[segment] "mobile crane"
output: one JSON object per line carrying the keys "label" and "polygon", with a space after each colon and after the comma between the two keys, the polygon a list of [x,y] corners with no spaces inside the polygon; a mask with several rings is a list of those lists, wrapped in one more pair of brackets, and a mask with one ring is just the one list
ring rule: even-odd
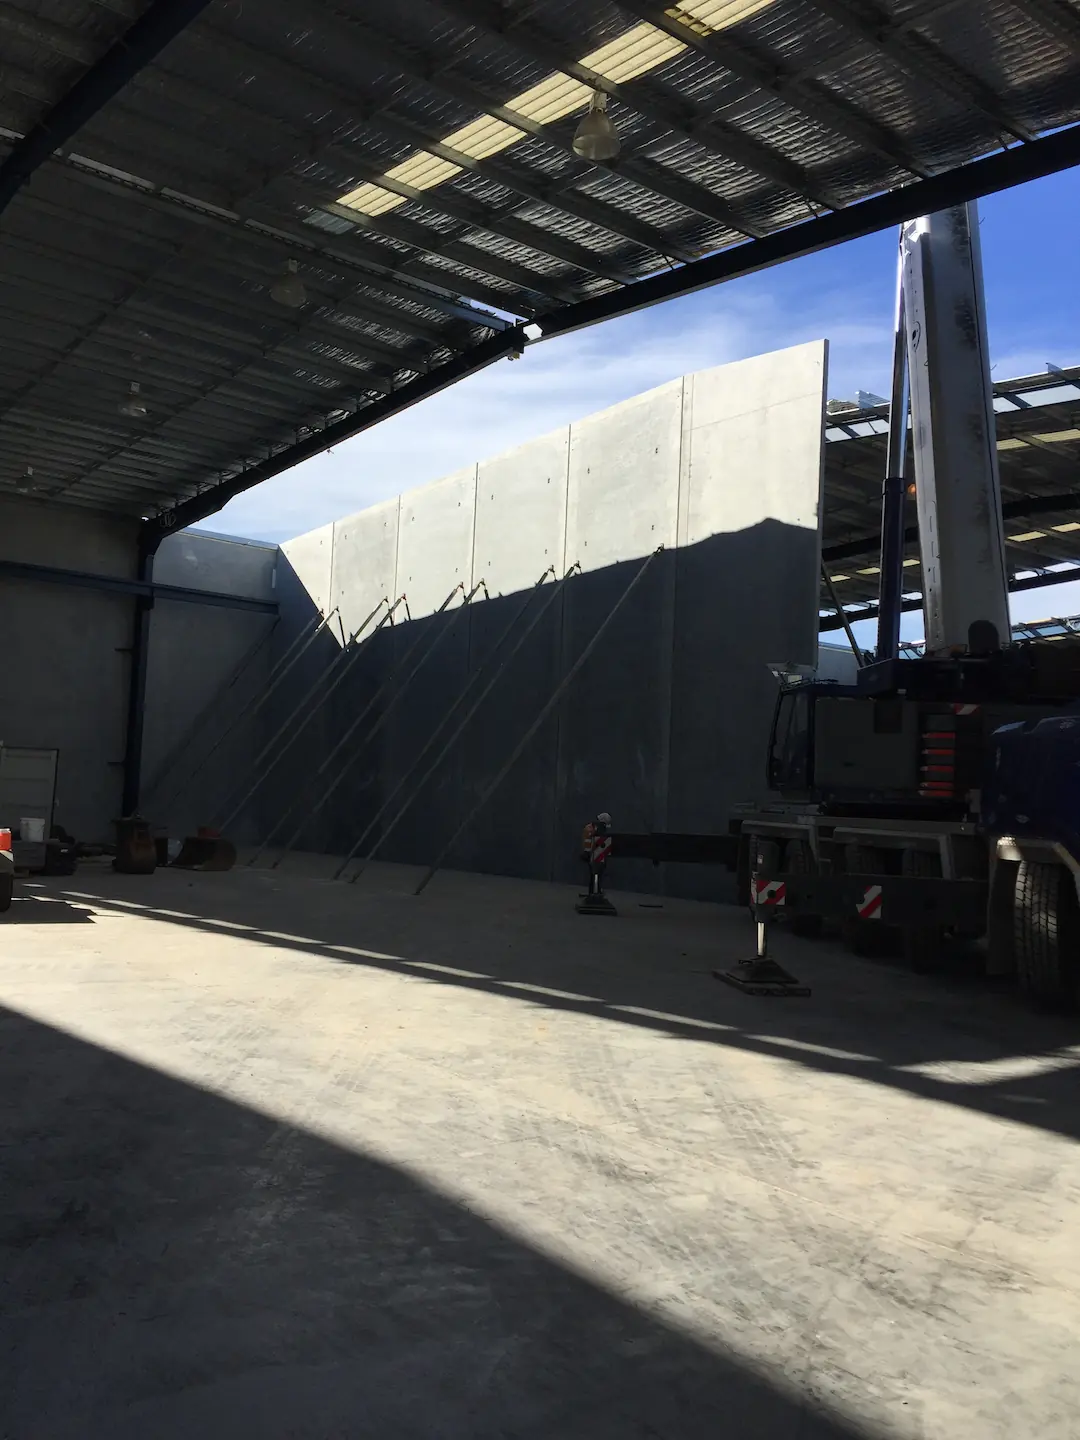
{"label": "mobile crane", "polygon": [[[831,919],[856,951],[873,950],[883,934],[899,932],[906,958],[915,969],[933,968],[955,939],[985,940],[987,973],[1014,976],[1021,991],[1037,1003],[1066,1009],[1080,1005],[1080,641],[1010,643],[1007,576],[976,207],[971,204],[912,221],[902,227],[888,453],[883,498],[877,657],[859,670],[854,686],[801,682],[780,690],[767,759],[770,801],[732,816],[742,896],[763,916],[765,897],[796,931],[810,935]],[[909,414],[924,585],[925,655],[900,659],[899,635]]]}

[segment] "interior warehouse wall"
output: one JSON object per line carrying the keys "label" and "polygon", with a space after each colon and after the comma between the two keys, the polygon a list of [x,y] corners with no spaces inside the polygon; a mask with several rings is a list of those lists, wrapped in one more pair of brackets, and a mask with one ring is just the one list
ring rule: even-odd
{"label": "interior warehouse wall", "polygon": [[[276,843],[292,839],[298,848],[345,853],[388,801],[465,689],[472,698],[504,661],[491,693],[378,853],[380,858],[431,862],[538,714],[652,551],[665,547],[479,819],[458,842],[446,863],[464,868],[542,878],[573,879],[580,826],[599,810],[611,811],[616,829],[723,832],[733,803],[760,797],[776,686],[769,667],[816,665],[827,343],[821,341],[692,375],[282,546],[279,648],[324,612],[337,610],[333,625],[311,649],[288,704],[306,706],[296,739],[270,773],[259,797],[258,822]],[[617,886],[705,896],[719,893],[716,872],[623,863],[612,878]],[[341,645],[382,598],[405,594],[396,623],[362,647]],[[575,562],[582,568],[544,611],[550,588],[534,589],[549,565],[561,576]],[[362,849],[365,853],[417,781],[408,781]],[[481,581],[488,587],[465,609],[460,596]],[[443,732],[446,738],[471,702],[469,698]]]}
{"label": "interior warehouse wall", "polygon": [[[151,616],[144,733],[141,809],[152,822],[176,838],[215,821],[262,741],[269,706],[264,700],[270,676],[274,615],[158,598]],[[154,558],[154,582],[272,602],[275,598],[277,546],[188,531],[167,538]],[[243,844],[254,837],[253,821],[242,818],[230,828],[230,835]]]}
{"label": "interior warehouse wall", "polygon": [[[132,602],[125,596],[45,582],[18,580],[0,574],[0,739],[9,746],[58,749],[56,822],[81,839],[108,839],[111,819],[120,812]],[[136,522],[112,519],[87,512],[5,497],[0,502],[0,558],[44,566],[134,578]]]}

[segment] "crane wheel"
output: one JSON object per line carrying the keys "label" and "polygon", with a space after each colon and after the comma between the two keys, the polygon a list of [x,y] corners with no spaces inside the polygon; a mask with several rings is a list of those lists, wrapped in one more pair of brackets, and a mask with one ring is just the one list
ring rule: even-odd
{"label": "crane wheel", "polygon": [[1040,1006],[1062,1010],[1080,1009],[1080,907],[1072,877],[1065,867],[1056,863],[1023,861],[1018,866],[1014,899],[1014,941],[1017,981],[1021,992]]}

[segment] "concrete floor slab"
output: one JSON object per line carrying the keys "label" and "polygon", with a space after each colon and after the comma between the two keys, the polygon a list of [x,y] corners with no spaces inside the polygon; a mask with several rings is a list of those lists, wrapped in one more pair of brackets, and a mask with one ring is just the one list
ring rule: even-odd
{"label": "concrete floor slab", "polygon": [[1078,1025],[1023,1013],[1008,996],[854,960],[832,947],[780,936],[776,954],[814,987],[809,1001],[755,1001],[716,983],[710,972],[747,952],[750,925],[735,909],[620,895],[617,921],[578,918],[568,888],[445,874],[414,899],[415,869],[374,865],[354,887],[329,883],[327,857],[297,856],[283,870],[125,877],[90,868],[27,890],[0,924],[0,1433],[8,1440],[108,1437],[611,1437],[895,1437],[899,1440],[1060,1440],[1078,1434],[1080,1321]]}

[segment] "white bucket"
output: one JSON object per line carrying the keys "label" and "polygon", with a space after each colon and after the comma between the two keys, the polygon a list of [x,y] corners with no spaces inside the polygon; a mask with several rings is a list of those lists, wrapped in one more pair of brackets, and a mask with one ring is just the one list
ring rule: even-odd
{"label": "white bucket", "polygon": [[23,843],[40,844],[45,841],[45,820],[41,818],[23,817],[20,820],[20,833]]}

